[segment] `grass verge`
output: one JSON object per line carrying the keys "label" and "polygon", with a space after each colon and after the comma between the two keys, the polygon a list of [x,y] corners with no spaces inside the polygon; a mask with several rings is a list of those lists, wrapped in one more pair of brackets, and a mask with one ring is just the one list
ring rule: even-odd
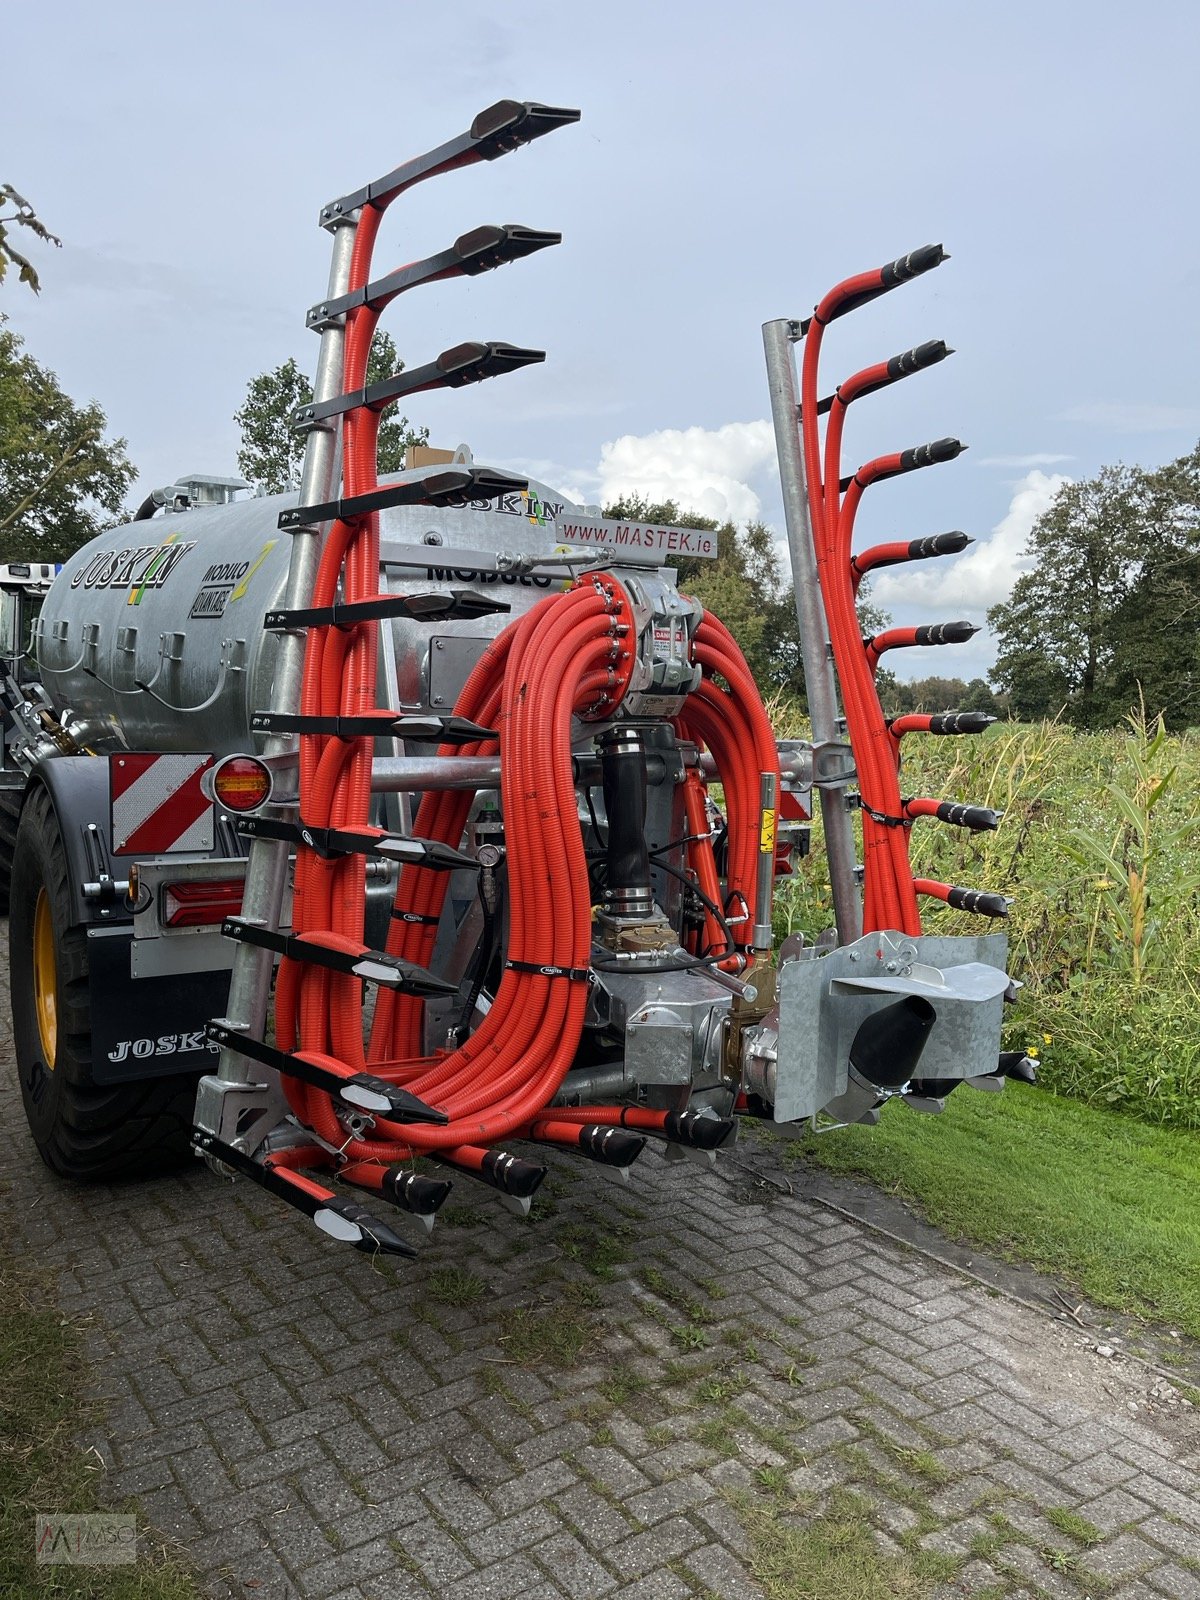
{"label": "grass verge", "polygon": [[928,1220],[948,1234],[1071,1279],[1094,1304],[1132,1313],[1200,1338],[1200,1140],[1186,1131],[1149,1125],[1017,1084],[1010,1084],[1000,1097],[960,1088],[949,1097],[943,1116],[927,1117],[889,1106],[875,1128],[849,1128],[793,1142],[787,1152],[834,1172],[861,1176],[915,1202]]}
{"label": "grass verge", "polygon": [[135,1511],[133,1504],[100,1507],[96,1479],[75,1439],[91,1415],[82,1396],[86,1386],[78,1328],[61,1314],[47,1279],[0,1253],[0,1501],[0,1593],[6,1597],[61,1596],[76,1600],[197,1600],[199,1592],[186,1568],[159,1550],[146,1550],[146,1527],[139,1525],[140,1551],[137,1563],[116,1567],[35,1565],[35,1519],[36,1513],[73,1514],[97,1511]]}

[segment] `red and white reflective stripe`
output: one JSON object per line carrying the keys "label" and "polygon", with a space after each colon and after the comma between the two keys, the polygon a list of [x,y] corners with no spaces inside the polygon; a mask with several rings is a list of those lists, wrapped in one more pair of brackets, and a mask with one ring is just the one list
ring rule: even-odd
{"label": "red and white reflective stripe", "polygon": [[209,754],[167,754],[128,752],[109,757],[113,854],[159,855],[176,852],[212,850],[214,843],[214,808],[212,800],[202,792],[201,780],[214,762]]}

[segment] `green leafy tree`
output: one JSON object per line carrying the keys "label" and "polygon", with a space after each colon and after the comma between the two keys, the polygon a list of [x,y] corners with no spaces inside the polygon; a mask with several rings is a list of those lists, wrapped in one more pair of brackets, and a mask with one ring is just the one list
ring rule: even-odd
{"label": "green leafy tree", "polygon": [[[279,493],[299,486],[305,446],[305,435],[292,430],[290,420],[295,409],[312,401],[312,384],[292,357],[281,365],[250,380],[244,402],[233,417],[242,434],[237,458],[240,472],[265,493]],[[383,413],[379,433],[378,460],[380,474],[401,471],[408,445],[427,443],[428,429],[415,427],[391,407]],[[385,332],[375,334],[367,367],[368,384],[393,376],[403,369],[393,339]]]}
{"label": "green leafy tree", "polygon": [[1064,714],[1080,727],[1117,726],[1142,699],[1151,717],[1164,713],[1175,725],[1198,721],[1195,705],[1200,688],[1200,445],[1192,453],[1153,471],[1120,465],[1103,468],[1094,479],[1065,486],[1032,529],[1027,549],[1036,564],[1018,579],[1009,601],[990,610],[988,620],[1000,644],[991,684],[1011,696],[1013,714],[1024,720]]}
{"label": "green leafy tree", "polygon": [[40,280],[34,265],[11,243],[10,228],[21,227],[27,229],[39,240],[61,248],[61,240],[51,233],[39,219],[30,203],[9,184],[0,184],[0,284],[4,281],[10,265],[18,269],[19,281],[26,284],[37,294],[40,290]]}
{"label": "green leafy tree", "polygon": [[1000,717],[1005,714],[1003,703],[990,688],[985,680],[977,677],[971,680],[955,706],[943,708],[982,712],[992,716]]}
{"label": "green leafy tree", "polygon": [[1126,593],[1114,611],[1110,624],[1111,660],[1097,690],[1098,722],[1117,726],[1144,704],[1151,716],[1162,715],[1173,728],[1200,723],[1200,445],[1193,452],[1158,469],[1137,474],[1135,501],[1138,537]]}
{"label": "green leafy tree", "polygon": [[1130,549],[1134,539],[1135,472],[1123,466],[1104,468],[1095,479],[1064,485],[1034,525],[1025,552],[1036,564],[1016,581],[1010,600],[989,610],[988,620],[999,641],[998,658],[990,676],[994,685],[1011,693],[1017,715],[1024,719],[1055,715],[1063,708],[1081,726],[1095,725],[1097,686],[1112,654],[1111,616],[1128,590]]}
{"label": "green leafy tree", "polygon": [[126,494],[136,474],[125,453],[125,439],[106,439],[107,420],[99,405],[77,406],[62,390],[55,375],[23,352],[23,341],[0,320],[0,545],[5,559],[61,560],[112,523],[121,512]]}

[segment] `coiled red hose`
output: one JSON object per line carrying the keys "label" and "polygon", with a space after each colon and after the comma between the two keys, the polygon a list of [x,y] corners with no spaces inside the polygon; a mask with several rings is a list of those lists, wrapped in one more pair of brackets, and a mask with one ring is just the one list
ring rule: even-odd
{"label": "coiled red hose", "polygon": [[[676,724],[681,735],[709,748],[724,790],[729,845],[727,868],[727,905],[740,920],[733,924],[734,942],[741,951],[750,948],[752,927],[761,919],[756,903],[758,854],[761,829],[760,778],[763,772],[775,775],[777,797],[783,789],[775,734],[756,683],[741,650],[725,625],[706,610],[694,638],[693,655],[705,670],[701,685],[689,698]],[[703,810],[684,788],[690,838],[689,857],[701,888],[712,898],[717,876],[706,825],[700,826]],[[769,822],[774,837],[775,817]]]}
{"label": "coiled red hose", "polygon": [[[380,998],[372,1044],[373,1069],[386,1073],[392,1035],[402,1033],[407,1058],[399,1069],[410,1092],[449,1113],[448,1125],[399,1125],[380,1120],[369,1139],[348,1139],[326,1094],[303,1086],[303,1120],[352,1159],[395,1161],[416,1150],[487,1144],[524,1124],[552,1099],[577,1051],[583,1024],[591,934],[591,905],[571,760],[572,715],[593,705],[624,643],[619,629],[632,613],[628,599],[615,580],[595,575],[568,593],[549,597],[508,630],[506,638],[486,652],[458,702],[461,714],[498,709],[511,905],[508,966],[488,1014],[470,1039],[456,1051],[414,1063],[414,1016]],[[471,796],[445,793],[428,795],[417,816],[421,835],[460,842]],[[446,876],[405,867],[397,904],[433,917],[445,894]],[[408,959],[428,958],[434,929],[428,924],[396,921],[389,945]],[[277,1026],[284,1049],[290,1047],[289,1020],[280,1013]],[[332,1053],[346,1059],[345,1041],[338,1036]],[[301,1045],[318,1049],[305,1035],[301,1012]],[[563,975],[548,976],[538,968],[559,969]],[[331,1015],[330,1033],[340,1033]]]}

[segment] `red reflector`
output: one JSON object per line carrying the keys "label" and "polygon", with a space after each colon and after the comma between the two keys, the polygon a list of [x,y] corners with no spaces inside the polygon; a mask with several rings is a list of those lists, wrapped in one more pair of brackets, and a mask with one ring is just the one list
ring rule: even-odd
{"label": "red reflector", "polygon": [[244,885],[241,878],[226,880],[200,880],[180,881],[164,884],[162,888],[162,922],[166,927],[190,927],[219,924],[226,916],[237,914],[241,908]]}
{"label": "red reflector", "polygon": [[213,793],[218,803],[231,811],[243,813],[255,810],[266,802],[271,793],[271,774],[265,764],[251,756],[233,756],[220,763],[213,776]]}

